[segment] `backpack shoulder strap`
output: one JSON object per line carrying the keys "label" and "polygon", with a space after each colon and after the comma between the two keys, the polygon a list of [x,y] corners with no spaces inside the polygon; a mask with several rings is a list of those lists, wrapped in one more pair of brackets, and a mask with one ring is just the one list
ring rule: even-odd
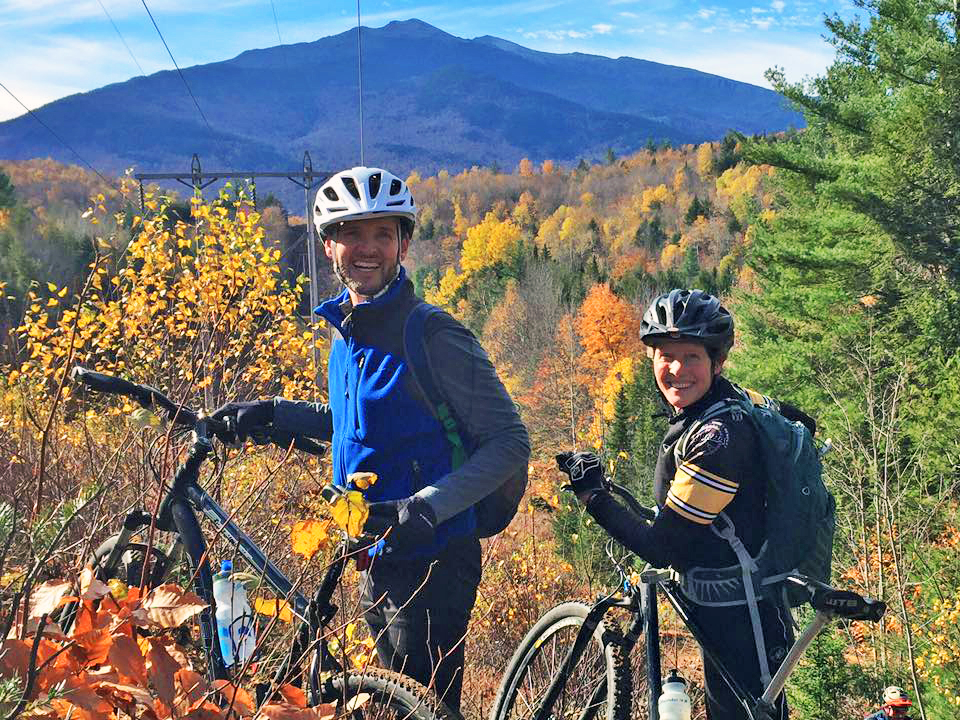
{"label": "backpack shoulder strap", "polygon": [[426,348],[425,335],[426,324],[430,317],[442,315],[443,310],[424,301],[415,305],[408,316],[403,329],[403,351],[409,369],[426,402],[443,427],[446,436],[452,450],[452,463],[454,468],[458,467],[465,461],[467,456],[465,444],[451,409],[434,378]]}
{"label": "backpack shoulder strap", "polygon": [[675,464],[679,467],[681,458],[685,453],[689,438],[705,423],[723,414],[742,412],[748,412],[744,403],[749,403],[749,400],[734,398],[725,398],[708,407],[682,434],[674,446],[674,454]]}

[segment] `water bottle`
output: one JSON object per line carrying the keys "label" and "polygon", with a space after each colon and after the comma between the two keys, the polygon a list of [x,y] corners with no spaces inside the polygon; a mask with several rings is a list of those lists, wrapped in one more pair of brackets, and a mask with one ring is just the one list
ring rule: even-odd
{"label": "water bottle", "polygon": [[671,673],[664,682],[661,695],[658,700],[659,720],[691,720],[691,703],[686,691],[686,681],[679,674],[677,669],[672,669]]}
{"label": "water bottle", "polygon": [[218,636],[224,664],[229,667],[236,663],[243,664],[252,654],[256,645],[254,630],[252,625],[253,615],[247,599],[245,586],[240,582],[232,580],[232,561],[222,560],[221,571],[213,577],[213,592],[216,609],[215,616]]}

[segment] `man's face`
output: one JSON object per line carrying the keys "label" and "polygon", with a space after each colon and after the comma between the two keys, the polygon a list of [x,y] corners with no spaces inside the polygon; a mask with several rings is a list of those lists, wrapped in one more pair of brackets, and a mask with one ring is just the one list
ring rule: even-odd
{"label": "man's face", "polygon": [[683,340],[663,341],[654,349],[653,360],[653,369],[656,383],[670,405],[679,410],[695,403],[706,394],[710,387],[714,376],[720,372],[722,361],[712,368],[710,358],[704,346],[698,343]]}
{"label": "man's face", "polygon": [[908,717],[909,706],[887,706],[887,713],[890,718],[899,719],[909,718]]}
{"label": "man's face", "polygon": [[349,221],[331,230],[324,240],[325,254],[333,263],[338,276],[346,286],[355,304],[373,297],[396,277],[399,256],[401,262],[405,257],[410,241],[405,237],[400,241],[399,221],[393,217]]}

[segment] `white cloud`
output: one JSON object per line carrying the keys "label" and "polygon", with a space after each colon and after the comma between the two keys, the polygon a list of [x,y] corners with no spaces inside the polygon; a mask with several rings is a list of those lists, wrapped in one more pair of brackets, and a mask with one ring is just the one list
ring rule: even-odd
{"label": "white cloud", "polygon": [[[14,48],[0,48],[0,67],[4,68],[4,84],[31,110],[59,98],[114,82],[124,81],[138,75],[139,71],[120,42],[111,38],[103,42],[80,38],[55,36],[35,38],[29,56],[25,56]],[[0,121],[24,114],[23,108],[6,93],[0,92]],[[141,53],[138,58],[147,73],[167,67],[159,62],[168,60]]]}
{"label": "white cloud", "polygon": [[757,29],[762,30],[769,30],[774,23],[773,18],[754,18],[751,22]]}
{"label": "white cloud", "polygon": [[635,19],[641,17],[636,13],[627,11],[623,11],[618,13],[619,16],[624,18]]}
{"label": "white cloud", "polygon": [[784,68],[788,79],[796,81],[808,76],[822,75],[834,59],[834,50],[824,42],[815,48],[791,46],[782,42],[769,42],[765,41],[739,42],[735,46],[731,46],[728,39],[722,36],[714,36],[709,46],[702,46],[699,51],[688,48],[676,50],[658,50],[651,48],[644,54],[644,58],[653,61],[690,68],[765,87],[769,86],[762,74],[774,64]]}
{"label": "white cloud", "polygon": [[774,0],[771,3],[771,8],[780,14],[785,9],[786,3],[782,0]]}
{"label": "white cloud", "polygon": [[552,30],[540,30],[538,31],[529,31],[522,34],[524,38],[532,40],[542,40],[544,39],[556,42],[561,42],[570,39],[581,39],[591,37],[592,33],[573,30],[562,30],[558,31]]}
{"label": "white cloud", "polygon": [[703,19],[708,19],[717,13],[715,10],[703,8],[697,11],[697,16]]}
{"label": "white cloud", "polygon": [[599,23],[593,25],[591,29],[597,34],[603,35],[604,34],[609,34],[614,29],[612,25],[603,23]]}

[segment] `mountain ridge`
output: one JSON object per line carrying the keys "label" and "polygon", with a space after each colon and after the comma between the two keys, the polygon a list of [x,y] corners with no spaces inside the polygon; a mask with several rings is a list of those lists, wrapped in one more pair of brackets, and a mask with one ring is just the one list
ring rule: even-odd
{"label": "mountain ridge", "polygon": [[[535,50],[492,36],[463,39],[417,19],[364,29],[364,159],[399,171],[456,171],[476,164],[514,167],[522,157],[568,163],[605,156],[608,147],[618,154],[635,151],[648,142],[694,143],[721,138],[731,128],[748,134],[779,131],[802,122],[773,91],[707,73],[625,56],[616,59],[580,53],[555,54]],[[296,166],[306,149],[317,164],[332,168],[355,164],[359,155],[355,29],[309,42],[247,50],[229,59],[182,69],[207,121],[201,116],[175,71],[167,70],[62,98],[34,112],[86,160],[106,171],[119,172],[131,166],[144,173],[188,166],[193,153],[199,154],[207,167],[240,168]],[[0,123],[0,157],[11,160],[48,156],[74,162],[75,157],[29,115]]]}

